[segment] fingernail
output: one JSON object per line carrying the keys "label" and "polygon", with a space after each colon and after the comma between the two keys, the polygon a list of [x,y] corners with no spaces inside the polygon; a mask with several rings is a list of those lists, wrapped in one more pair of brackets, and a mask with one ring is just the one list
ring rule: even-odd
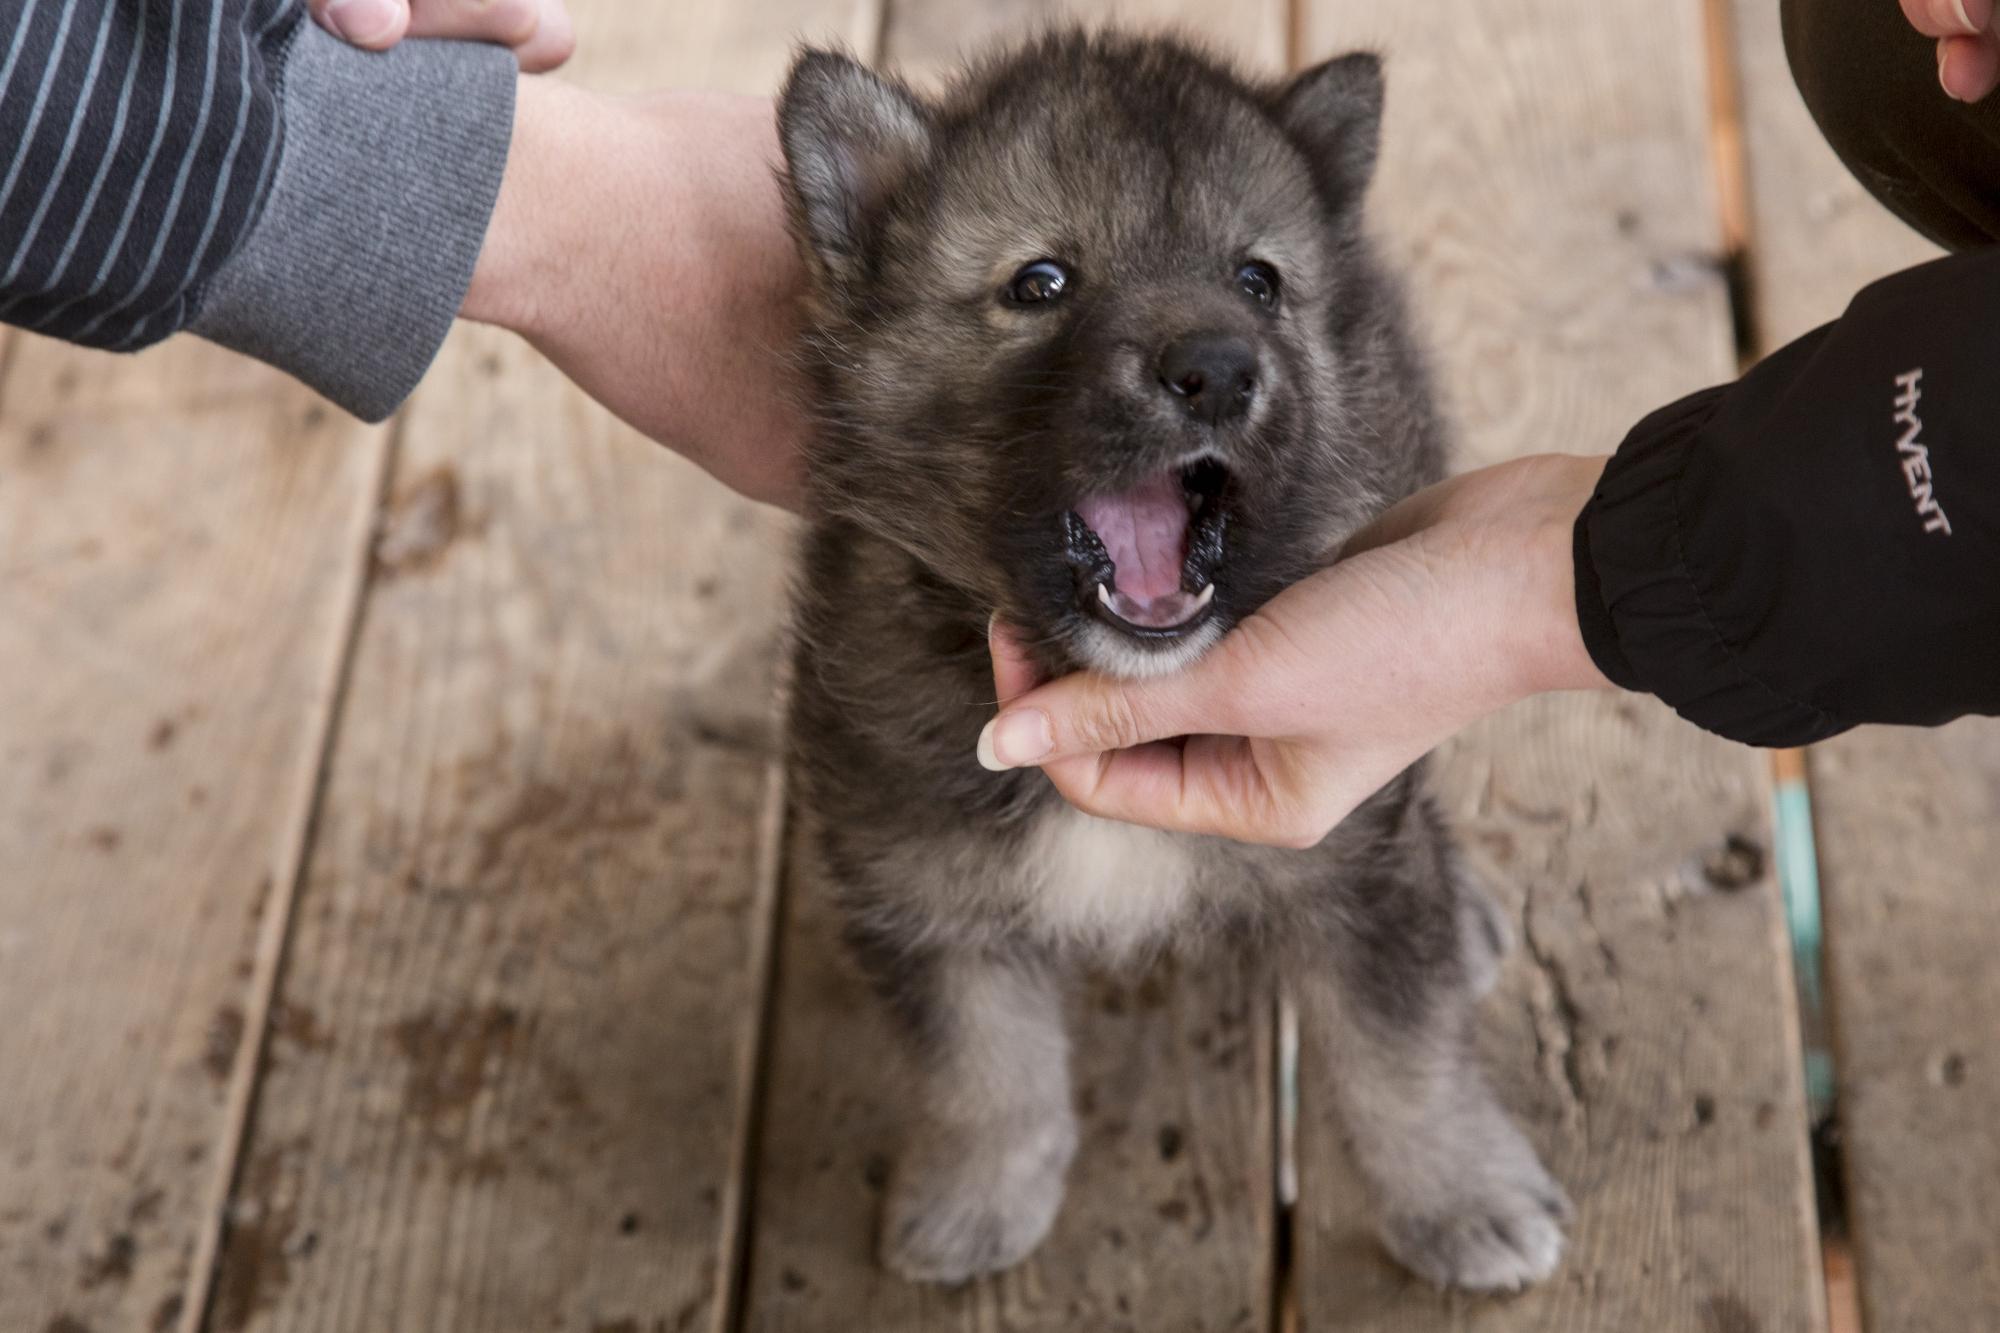
{"label": "fingernail", "polygon": [[1981,26],[1972,19],[1965,0],[1946,0],[1946,6],[1949,12],[1949,16],[1956,24],[1960,32],[1969,35],[1978,33]]}
{"label": "fingernail", "polygon": [[1048,716],[1039,710],[1030,708],[1001,713],[987,723],[979,736],[977,748],[978,761],[986,770],[999,772],[1032,764],[1048,755],[1054,746]]}
{"label": "fingernail", "polygon": [[1946,42],[1939,41],[1938,46],[1938,77],[1940,86],[1947,96],[1959,101],[1946,79],[1946,65],[1948,49]]}
{"label": "fingernail", "polygon": [[401,7],[393,0],[332,0],[325,12],[326,21],[342,38],[355,43],[371,42],[388,35],[401,17]]}

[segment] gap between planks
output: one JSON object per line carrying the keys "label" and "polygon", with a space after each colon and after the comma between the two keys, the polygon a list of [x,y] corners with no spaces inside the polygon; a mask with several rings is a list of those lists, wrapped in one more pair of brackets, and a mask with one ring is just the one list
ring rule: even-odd
{"label": "gap between planks", "polygon": [[[723,1203],[721,1271],[723,1284],[713,1324],[714,1333],[732,1333],[740,1327],[748,1302],[757,1177],[765,1095],[769,1083],[776,1012],[776,983],[782,923],[788,900],[790,805],[786,749],[782,746],[767,768],[765,796],[757,837],[749,962],[758,1009],[739,1059],[737,1075],[743,1107],[729,1151],[727,1177],[733,1184]],[[783,670],[773,699],[781,734],[789,713],[790,675]]]}
{"label": "gap between planks", "polygon": [[1750,250],[1754,226],[1751,204],[1740,70],[1736,52],[1734,19],[1730,0],[1702,0],[1708,84],[1708,122],[1722,252],[1719,258],[1727,292],[1738,368],[1746,369],[1760,356],[1762,339],[1751,282]]}
{"label": "gap between planks", "polygon": [[[1702,0],[1707,52],[1710,134],[1717,186],[1717,204],[1724,251],[1721,259],[1731,311],[1739,370],[1746,371],[1771,350],[1754,289],[1756,235],[1736,15],[1733,0]],[[1860,1311],[1851,1251],[1839,1213],[1839,1199],[1828,1196],[1828,1177],[1815,1168],[1811,1173],[1819,1238],[1820,1279],[1827,1305],[1828,1326],[1835,1331],[1860,1329]],[[1789,1025],[1806,1090],[1809,1116],[1820,1112],[1821,1090],[1814,1085],[1816,1067],[1837,1084],[1830,1048],[1823,1039],[1828,1029],[1824,990],[1817,984],[1802,992],[1796,952],[1801,943],[1788,928],[1778,965],[1785,969],[1792,1020]],[[1802,837],[1809,851],[1813,841],[1811,777],[1802,748],[1771,751],[1765,771],[1770,782],[1775,856],[1783,857],[1792,836]],[[1779,882],[1786,901],[1781,920],[1790,926],[1794,894],[1809,893],[1815,915],[1819,909],[1816,876],[1801,882],[1797,868],[1778,865]],[[1822,1148],[1818,1123],[1808,1123],[1806,1153],[1817,1169]],[[1803,815],[1785,808],[1778,794],[1789,783],[1800,793]],[[1828,1136],[1824,1148],[1836,1173],[1840,1168],[1837,1136]],[[1823,976],[1824,926],[1812,944]],[[1803,831],[1787,828],[1789,821],[1804,819]]]}
{"label": "gap between planks", "polygon": [[[780,744],[766,771],[764,802],[759,821],[748,953],[756,1011],[736,1067],[742,1107],[729,1148],[726,1175],[732,1186],[724,1198],[721,1221],[720,1298],[716,1303],[711,1333],[736,1333],[743,1325],[749,1302],[760,1154],[765,1104],[773,1057],[782,926],[787,912],[791,816],[787,734],[791,688],[790,638],[781,639],[782,660],[772,702]],[[860,0],[851,29],[859,57],[872,66],[882,57],[895,0]]]}
{"label": "gap between planks", "polygon": [[370,502],[358,507],[348,539],[349,568],[325,651],[330,664],[315,699],[272,861],[271,888],[259,926],[252,973],[244,1005],[244,1034],[231,1067],[215,1170],[204,1194],[177,1333],[198,1333],[207,1324],[227,1217],[254,1115],[258,1084],[269,1036],[269,1018],[281,978],[292,913],[306,864],[372,580],[374,542],[400,443],[401,417],[374,433],[366,489]]}

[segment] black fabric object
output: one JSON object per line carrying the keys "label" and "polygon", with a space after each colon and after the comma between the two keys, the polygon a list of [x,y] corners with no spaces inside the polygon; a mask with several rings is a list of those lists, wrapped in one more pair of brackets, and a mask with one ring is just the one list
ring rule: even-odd
{"label": "black fabric object", "polygon": [[1782,0],[1782,29],[1794,80],[1823,135],[1847,168],[1878,200],[1918,232],[1950,251],[2000,242],[2000,93],[1970,105],[1950,99],[1940,87],[1935,42],[1912,29],[1895,0]]}
{"label": "black fabric object", "polygon": [[1916,230],[1960,253],[1882,280],[1859,293],[1842,317],[1773,353],[1735,383],[1708,389],[1652,413],[1627,435],[1575,527],[1576,600],[1585,642],[1599,668],[1619,686],[1655,693],[1696,725],[1739,741],[1773,746],[1809,744],[1863,723],[1935,725],[1966,714],[2000,714],[2000,246],[2000,95],[1967,107],[1941,92],[1933,43],[1909,27],[1894,0],[1785,0],[1784,28],[1795,77],[1821,130],[1857,179]]}

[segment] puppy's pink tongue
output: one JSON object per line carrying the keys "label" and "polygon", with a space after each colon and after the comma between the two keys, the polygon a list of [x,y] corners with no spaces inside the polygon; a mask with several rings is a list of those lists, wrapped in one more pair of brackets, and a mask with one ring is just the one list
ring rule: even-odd
{"label": "puppy's pink tongue", "polygon": [[1116,567],[1115,591],[1142,604],[1179,592],[1182,569],[1187,557],[1187,539],[1190,515],[1178,472],[1160,472],[1127,491],[1090,497],[1077,506],[1077,513],[1098,536]]}

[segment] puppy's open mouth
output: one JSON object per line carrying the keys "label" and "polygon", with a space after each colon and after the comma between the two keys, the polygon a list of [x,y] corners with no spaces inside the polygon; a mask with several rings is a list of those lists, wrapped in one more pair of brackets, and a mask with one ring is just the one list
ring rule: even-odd
{"label": "puppy's open mouth", "polygon": [[1227,468],[1212,456],[1205,455],[1147,477],[1128,489],[1089,496],[1063,517],[1064,553],[1076,579],[1079,601],[1085,610],[1126,633],[1143,638],[1172,638],[1195,628],[1210,614],[1223,552],[1227,522],[1224,501],[1230,478]]}

